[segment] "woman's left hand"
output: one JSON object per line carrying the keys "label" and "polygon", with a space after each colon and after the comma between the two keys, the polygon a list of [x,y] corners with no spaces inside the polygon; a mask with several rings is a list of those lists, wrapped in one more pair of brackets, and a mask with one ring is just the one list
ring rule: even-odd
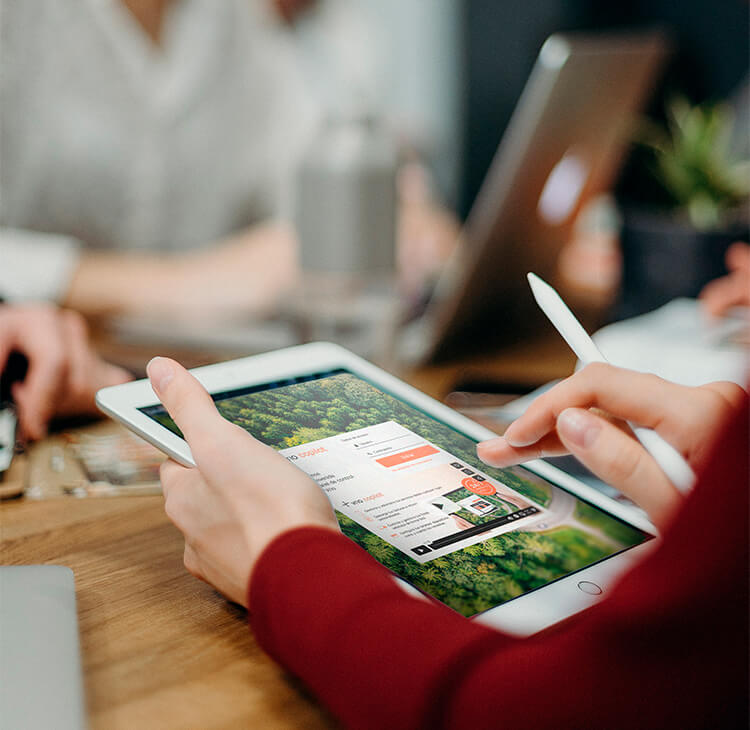
{"label": "woman's left hand", "polygon": [[284,532],[303,526],[319,526],[338,531],[338,524],[328,499],[313,480],[279,454],[221,416],[203,386],[179,364],[166,358],[155,358],[149,363],[148,373],[155,392],[187,440],[197,467],[188,469],[171,460],[162,464],[161,477],[167,514],[185,536],[184,564],[190,573],[214,586],[230,600],[246,606],[249,578],[256,562],[267,545]]}

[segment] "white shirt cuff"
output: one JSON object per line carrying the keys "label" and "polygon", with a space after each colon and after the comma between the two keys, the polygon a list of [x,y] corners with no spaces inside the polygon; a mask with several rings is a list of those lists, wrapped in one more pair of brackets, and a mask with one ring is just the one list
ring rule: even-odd
{"label": "white shirt cuff", "polygon": [[58,302],[66,295],[73,274],[77,266],[80,253],[80,241],[71,237],[10,228],[0,228],[0,296],[9,301],[51,301]]}

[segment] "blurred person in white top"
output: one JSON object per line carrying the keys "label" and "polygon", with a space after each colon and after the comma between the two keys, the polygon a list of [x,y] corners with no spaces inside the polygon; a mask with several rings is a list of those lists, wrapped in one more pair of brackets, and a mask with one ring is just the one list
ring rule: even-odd
{"label": "blurred person in white top", "polygon": [[0,0],[0,294],[10,301],[51,300],[91,316],[121,314],[187,318],[253,314],[269,309],[295,276],[296,240],[290,227],[292,178],[295,164],[321,117],[323,81],[315,89],[289,22],[316,2],[303,0],[40,0],[32,3]]}
{"label": "blurred person in white top", "polygon": [[293,272],[295,238],[287,226],[289,178],[295,157],[317,119],[315,105],[302,86],[275,4],[266,0],[40,0],[32,3],[1,0],[0,17],[0,294],[10,300],[53,300],[89,315],[155,313],[188,316],[260,309]]}

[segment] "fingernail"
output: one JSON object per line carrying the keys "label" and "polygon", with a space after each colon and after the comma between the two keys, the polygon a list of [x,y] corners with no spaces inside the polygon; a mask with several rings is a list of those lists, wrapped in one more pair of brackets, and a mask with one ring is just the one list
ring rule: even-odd
{"label": "fingernail", "polygon": [[597,419],[586,410],[573,408],[562,411],[557,420],[557,426],[558,434],[564,439],[582,448],[587,449],[593,445],[602,427]]}
{"label": "fingernail", "polygon": [[498,440],[496,439],[491,439],[486,441],[480,442],[478,443],[476,448],[477,454],[481,457],[481,453],[485,451],[487,448],[491,448],[492,444]]}
{"label": "fingernail", "polygon": [[527,439],[521,439],[515,434],[517,422],[513,422],[506,430],[503,435],[503,437],[510,446],[519,447],[527,446],[534,442],[534,440],[530,441]]}
{"label": "fingernail", "polygon": [[476,450],[477,456],[485,463],[492,466],[502,466],[505,460],[502,455],[497,453],[497,449],[502,449],[505,440],[501,437],[478,443]]}
{"label": "fingernail", "polygon": [[174,373],[172,368],[167,359],[158,356],[151,359],[147,366],[146,370],[152,385],[159,394],[167,387],[172,378]]}

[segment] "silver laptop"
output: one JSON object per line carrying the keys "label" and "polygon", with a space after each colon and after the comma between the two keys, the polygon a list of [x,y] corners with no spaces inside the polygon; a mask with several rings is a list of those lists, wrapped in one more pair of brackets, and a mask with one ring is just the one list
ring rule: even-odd
{"label": "silver laptop", "polygon": [[556,34],[546,39],[464,227],[456,253],[439,280],[424,317],[410,329],[399,351],[404,359],[413,361],[442,360],[524,339],[530,331],[547,324],[531,296],[524,274],[530,270],[553,282],[559,252],[571,237],[576,215],[588,201],[610,188],[632,137],[634,117],[642,107],[666,57],[669,47],[663,34],[653,32],[605,34]]}
{"label": "silver laptop", "polygon": [[80,730],[87,727],[79,643],[74,579],[72,571],[65,566],[0,566],[0,730]]}

